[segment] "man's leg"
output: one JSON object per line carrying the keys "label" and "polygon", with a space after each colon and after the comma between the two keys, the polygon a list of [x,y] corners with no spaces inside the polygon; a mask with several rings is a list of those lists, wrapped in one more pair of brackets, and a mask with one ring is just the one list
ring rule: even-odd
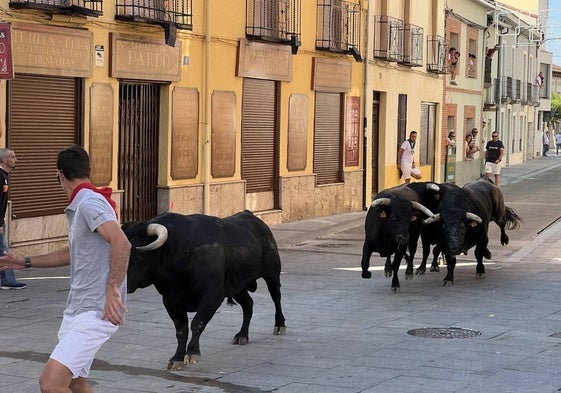
{"label": "man's leg", "polygon": [[53,359],[49,359],[42,371],[39,382],[42,393],[68,393],[73,392],[69,389],[71,384],[73,375],[69,369],[61,363]]}
{"label": "man's leg", "polygon": [[498,186],[499,186],[499,176],[500,176],[499,174],[495,174],[494,176],[495,180],[495,185]]}

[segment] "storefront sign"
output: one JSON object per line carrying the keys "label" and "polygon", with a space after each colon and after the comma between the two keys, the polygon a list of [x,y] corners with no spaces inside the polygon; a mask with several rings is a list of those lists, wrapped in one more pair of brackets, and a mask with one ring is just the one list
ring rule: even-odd
{"label": "storefront sign", "polygon": [[14,78],[14,74],[12,52],[12,36],[11,25],[10,23],[0,22],[0,79],[5,80]]}
{"label": "storefront sign", "polygon": [[197,89],[193,88],[179,87],[175,87],[173,91],[172,100],[172,126],[171,149],[171,175],[174,180],[183,179],[191,179],[196,177],[198,172],[198,164],[199,156],[198,152],[199,142],[199,95]]}

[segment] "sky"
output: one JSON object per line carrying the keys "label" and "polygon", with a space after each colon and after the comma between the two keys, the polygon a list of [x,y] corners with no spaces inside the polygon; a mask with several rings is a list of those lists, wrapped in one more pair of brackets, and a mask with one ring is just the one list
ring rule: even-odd
{"label": "sky", "polygon": [[561,0],[549,0],[550,6],[548,16],[548,26],[546,40],[546,50],[547,50],[553,53],[553,63],[557,65],[561,66]]}

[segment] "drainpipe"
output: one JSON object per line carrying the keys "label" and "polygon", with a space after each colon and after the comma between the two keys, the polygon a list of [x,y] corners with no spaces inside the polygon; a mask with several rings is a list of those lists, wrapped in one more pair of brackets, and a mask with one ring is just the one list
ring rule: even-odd
{"label": "drainpipe", "polygon": [[[371,139],[368,134],[368,120],[367,116],[368,110],[368,104],[372,109],[372,105],[371,101],[373,98],[370,92],[369,85],[369,71],[368,67],[370,50],[369,46],[370,40],[369,34],[370,14],[370,4],[366,0],[367,7],[365,33],[365,53],[363,57],[364,61],[364,76],[363,99],[363,112],[364,116],[363,121],[363,185],[363,209],[366,209],[369,204],[367,196],[370,191],[371,194],[372,184],[367,181],[369,172],[371,179],[373,175],[371,165],[372,160],[368,161],[367,157],[367,153],[371,147]],[[367,184],[370,184],[370,190],[366,189]],[[366,170],[370,165],[370,171]],[[372,195],[370,195],[370,200],[372,199]]]}
{"label": "drainpipe", "polygon": [[210,214],[210,191],[211,169],[211,143],[210,126],[211,110],[210,99],[211,95],[210,86],[210,45],[211,41],[210,37],[211,31],[210,27],[211,1],[205,1],[205,16],[204,63],[205,61],[204,72],[203,101],[204,102],[203,127],[203,214]]}

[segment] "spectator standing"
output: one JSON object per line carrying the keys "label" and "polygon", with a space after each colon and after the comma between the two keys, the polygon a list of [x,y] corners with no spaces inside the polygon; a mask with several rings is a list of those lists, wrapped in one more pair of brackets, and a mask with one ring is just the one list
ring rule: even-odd
{"label": "spectator standing", "polygon": [[455,133],[454,131],[450,131],[447,138],[447,146],[451,147],[455,147],[456,143],[455,137]]}
{"label": "spectator standing", "polygon": [[492,132],[492,140],[487,142],[486,146],[485,155],[485,173],[488,179],[492,173],[494,176],[494,182],[496,186],[499,186],[499,181],[501,165],[502,158],[504,154],[504,145],[500,139],[499,141],[499,136],[498,132]]}
{"label": "spectator standing", "polygon": [[[17,159],[15,152],[7,148],[2,148],[0,151],[0,181],[3,187],[0,197],[0,253],[9,252],[8,243],[6,232],[5,218],[7,210],[9,195],[9,174],[16,165]],[[1,289],[24,289],[26,284],[18,282],[12,269],[7,269],[0,272],[1,281],[0,286]]]}
{"label": "spectator standing", "polygon": [[556,153],[557,157],[559,155],[559,151],[561,148],[561,132],[558,132],[557,136],[556,134]]}
{"label": "spectator standing", "polygon": [[474,141],[473,142],[473,138],[472,134],[467,134],[465,138],[465,153],[466,159],[471,160],[474,158],[474,154],[480,150],[476,145]]}
{"label": "spectator standing", "polygon": [[550,140],[549,135],[549,131],[547,130],[546,129],[543,133],[543,156],[546,157],[547,157],[547,153],[549,150],[549,144]]}
{"label": "spectator standing", "polygon": [[421,173],[418,167],[416,167],[414,160],[414,151],[416,143],[417,135],[417,131],[411,131],[408,139],[402,143],[398,151],[397,162],[401,169],[406,184],[410,183],[412,177],[418,180],[420,180],[422,177]]}

